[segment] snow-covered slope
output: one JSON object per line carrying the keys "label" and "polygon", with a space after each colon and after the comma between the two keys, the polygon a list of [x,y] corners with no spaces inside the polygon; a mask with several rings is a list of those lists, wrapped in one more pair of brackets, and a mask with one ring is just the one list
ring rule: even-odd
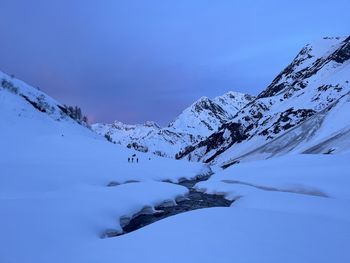
{"label": "snow-covered slope", "polygon": [[212,100],[206,97],[201,98],[186,109],[171,123],[169,124],[169,128],[177,132],[182,132],[200,136],[200,137],[204,138],[217,131],[220,126],[232,118],[238,111],[240,109],[253,100],[252,96],[236,92],[229,92],[221,96],[217,97]]}
{"label": "snow-covered slope", "polygon": [[212,100],[205,97],[201,98],[186,109],[171,123],[166,127],[162,128],[153,122],[147,122],[144,124],[130,125],[119,122],[115,122],[112,124],[105,124],[97,123],[92,125],[92,129],[99,134],[105,136],[115,143],[140,151],[153,153],[160,156],[173,157],[181,150],[202,140],[218,130],[220,126],[228,121],[243,107],[254,99],[252,96],[236,92],[229,92],[221,96],[217,97]]}
{"label": "snow-covered slope", "polygon": [[[224,125],[221,129],[196,145],[188,147],[177,156],[181,158],[185,158],[207,162],[227,163],[235,160],[239,157],[253,151],[259,147],[272,141],[312,117],[317,115],[350,91],[350,37],[335,38],[325,38],[315,44],[311,44],[303,48],[291,64],[287,66],[257,98],[240,110],[232,120]],[[285,152],[285,148],[277,147],[273,154]],[[292,143],[292,141],[287,141],[287,136],[279,141],[285,144]],[[345,125],[349,124],[349,119],[339,120]],[[296,139],[290,136],[291,140]]]}
{"label": "snow-covered slope", "polygon": [[347,114],[350,112],[350,93],[348,93],[332,104],[330,106],[319,112],[300,124],[292,128],[280,136],[257,148],[236,158],[223,163],[223,166],[226,167],[239,161],[248,160],[253,160],[269,158],[282,155],[289,153],[310,153],[319,154],[317,153],[329,154],[350,151],[350,121]]}
{"label": "snow-covered slope", "polygon": [[349,154],[336,154],[334,155],[289,155],[278,158],[235,165],[212,176],[209,180],[197,184],[196,188],[208,193],[223,194],[229,199],[235,200],[229,208],[220,208],[200,209],[170,217],[109,242],[97,244],[102,253],[97,255],[93,250],[86,251],[81,250],[80,262],[87,257],[93,262],[101,262],[101,254],[105,255],[102,259],[117,258],[123,263],[144,262],[196,262],[207,263],[211,262],[226,263],[234,262],[243,263],[251,262],[274,263],[289,262],[309,263],[350,262],[348,250],[350,239],[350,197],[349,193],[350,179],[348,172],[350,168]]}
{"label": "snow-covered slope", "polygon": [[[76,116],[73,111],[74,109],[61,104],[56,101],[46,94],[40,91],[40,90],[29,85],[24,82],[6,74],[0,71],[0,90],[9,92],[18,96],[27,103],[32,106],[33,110],[39,111],[45,114],[55,120],[60,121],[62,120],[67,121],[74,121],[84,126],[88,126],[86,119],[82,116],[80,111],[80,116]],[[6,103],[5,99],[3,103]]]}
{"label": "snow-covered slope", "polygon": [[[178,185],[160,182],[164,180],[176,181],[180,178],[193,177],[209,170],[200,164],[191,164],[186,161],[176,161],[172,159],[162,158],[133,151],[121,146],[115,146],[83,125],[68,117],[60,108],[59,103],[44,93],[24,83],[1,74],[2,78],[11,80],[14,88],[0,86],[0,169],[0,262],[14,262],[18,263],[33,262],[90,262],[90,257],[76,261],[76,257],[88,255],[80,251],[93,251],[93,256],[101,259],[106,250],[100,251],[98,245],[109,242],[100,238],[107,230],[121,231],[119,217],[130,216],[141,210],[145,206],[154,206],[166,200],[172,200],[187,193],[187,189]],[[128,158],[135,154],[139,160],[139,163],[128,163]],[[106,187],[111,181],[122,183],[120,186]],[[138,183],[122,184],[131,180],[140,182]]]}
{"label": "snow-covered slope", "polygon": [[230,91],[222,95],[217,97],[213,99],[213,102],[217,104],[227,112],[233,117],[237,112],[250,102],[252,102],[255,98],[255,97],[248,94],[241,93],[237,92]]}
{"label": "snow-covered slope", "polygon": [[207,97],[202,97],[181,113],[173,122],[169,124],[169,128],[175,131],[180,131],[204,137],[208,136],[224,123],[232,117],[229,113],[225,111],[222,107],[215,103]]}

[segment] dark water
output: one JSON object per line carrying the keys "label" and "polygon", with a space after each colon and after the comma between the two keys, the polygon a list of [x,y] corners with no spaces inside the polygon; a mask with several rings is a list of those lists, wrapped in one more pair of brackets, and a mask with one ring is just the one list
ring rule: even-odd
{"label": "dark water", "polygon": [[203,208],[218,207],[227,207],[231,205],[232,201],[226,199],[221,195],[213,195],[199,192],[192,188],[195,184],[201,181],[207,180],[210,176],[205,176],[207,177],[202,177],[191,180],[183,180],[177,184],[187,187],[189,190],[189,194],[184,197],[176,199],[176,203],[169,202],[165,202],[155,207],[155,211],[148,207],[145,208],[137,214],[130,219],[126,218],[121,219],[121,225],[124,233],[120,233],[111,231],[104,235],[108,237],[118,236],[134,231],[152,223],[177,214],[189,211]]}

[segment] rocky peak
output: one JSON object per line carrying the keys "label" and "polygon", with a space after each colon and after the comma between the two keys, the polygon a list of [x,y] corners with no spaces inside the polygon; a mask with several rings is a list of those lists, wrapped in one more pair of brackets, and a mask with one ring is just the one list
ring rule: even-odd
{"label": "rocky peak", "polygon": [[173,130],[179,131],[197,136],[206,137],[218,130],[221,125],[232,119],[236,112],[250,102],[252,98],[251,96],[236,92],[229,92],[221,96],[217,97],[212,100],[207,97],[202,97],[181,113],[173,122],[169,124],[169,128]]}
{"label": "rocky peak", "polygon": [[338,63],[344,63],[345,61],[350,59],[350,36],[343,41],[341,47],[333,53],[330,57],[330,58]]}
{"label": "rocky peak", "polygon": [[211,112],[221,119],[227,117],[228,113],[217,104],[208,98],[207,97],[203,97],[198,100],[198,101],[194,103],[191,110],[199,113],[203,111]]}
{"label": "rocky peak", "polygon": [[160,129],[161,128],[156,122],[152,121],[146,121],[144,124],[144,126],[153,128]]}
{"label": "rocky peak", "polygon": [[296,90],[303,89],[307,84],[304,80],[314,75],[327,64],[332,61],[342,63],[350,58],[350,37],[327,37],[312,44],[305,45],[295,58],[272,82],[265,90],[258,95],[258,98],[268,97],[273,96],[285,90],[291,89]]}
{"label": "rocky peak", "polygon": [[237,92],[230,91],[221,96],[216,97],[213,101],[220,106],[226,111],[230,113],[232,117],[233,116],[241,109],[246,105],[251,102],[255,99],[255,97],[248,94]]}
{"label": "rocky peak", "polygon": [[[348,63],[350,56],[350,37],[339,37],[335,38],[325,38],[313,44],[306,45],[295,58],[273,81],[258,97],[239,110],[235,116],[228,122],[221,126],[221,129],[197,144],[180,152],[177,156],[184,158],[190,154],[193,159],[207,162],[219,162],[237,158],[248,151],[255,149],[278,138],[291,131],[308,120],[317,116],[328,107],[333,104],[350,91],[350,64]],[[224,132],[229,125],[240,132],[240,136],[227,136],[232,134],[232,130]],[[284,140],[286,144],[295,142]]]}

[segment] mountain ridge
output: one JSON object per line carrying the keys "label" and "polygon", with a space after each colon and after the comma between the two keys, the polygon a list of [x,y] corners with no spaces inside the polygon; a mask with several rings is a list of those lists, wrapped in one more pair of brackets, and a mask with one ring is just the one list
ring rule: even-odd
{"label": "mountain ridge", "polygon": [[[197,142],[208,136],[233,117],[239,109],[254,98],[253,96],[237,92],[230,91],[221,96],[218,96],[213,99],[203,96],[193,103],[187,108],[173,121],[165,127],[161,127],[153,122],[148,122],[144,124],[129,125],[117,121],[112,124],[105,124],[97,123],[92,125],[92,129],[99,134],[107,137],[113,142],[144,152],[151,152],[161,156],[170,157],[175,157],[175,154],[184,148]],[[151,125],[146,124],[151,123]]]}
{"label": "mountain ridge", "polygon": [[[184,158],[211,163],[226,163],[239,157],[282,135],[290,129],[304,122],[336,101],[350,90],[349,82],[350,70],[350,37],[338,37],[334,38],[325,38],[315,44],[307,44],[287,67],[281,71],[268,87],[258,95],[256,99],[242,108],[231,120],[218,131],[196,145],[187,147],[184,151],[178,153],[176,158]],[[232,133],[232,126],[235,132],[231,137],[226,135]]]}

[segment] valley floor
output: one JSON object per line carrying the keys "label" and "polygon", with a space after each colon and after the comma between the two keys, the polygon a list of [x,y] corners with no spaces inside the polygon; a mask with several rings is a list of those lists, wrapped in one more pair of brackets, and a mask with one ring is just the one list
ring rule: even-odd
{"label": "valley floor", "polygon": [[[8,160],[1,162],[2,171],[10,176],[1,178],[0,209],[1,213],[0,226],[1,262],[170,262],[349,262],[348,245],[350,241],[350,200],[349,154],[335,155],[295,155],[262,161],[251,162],[235,165],[223,171],[218,170],[209,180],[196,184],[195,189],[211,194],[224,194],[228,200],[235,200],[229,208],[218,207],[195,210],[166,218],[127,234],[111,238],[103,238],[106,231],[122,229],[118,220],[124,216],[132,216],[146,206],[154,207],[165,201],[172,201],[188,193],[186,187],[160,181],[169,180],[176,182],[181,178],[189,178],[209,172],[208,168],[199,164],[156,158],[149,160],[150,156],[140,156],[140,164],[129,164],[126,160],[131,152],[124,151],[115,163],[105,160],[106,165],[91,172],[93,165],[87,164],[88,170],[79,165],[70,171],[63,171],[71,165],[62,167],[60,161],[42,164],[33,162],[16,165]],[[110,187],[106,186],[111,181],[122,183],[129,180],[137,181]],[[23,181],[9,187],[17,176],[23,177]],[[61,180],[56,175],[58,166],[61,174]],[[80,173],[78,181],[73,177]],[[23,166],[27,173],[23,176]],[[47,180],[54,175],[55,180]]]}

